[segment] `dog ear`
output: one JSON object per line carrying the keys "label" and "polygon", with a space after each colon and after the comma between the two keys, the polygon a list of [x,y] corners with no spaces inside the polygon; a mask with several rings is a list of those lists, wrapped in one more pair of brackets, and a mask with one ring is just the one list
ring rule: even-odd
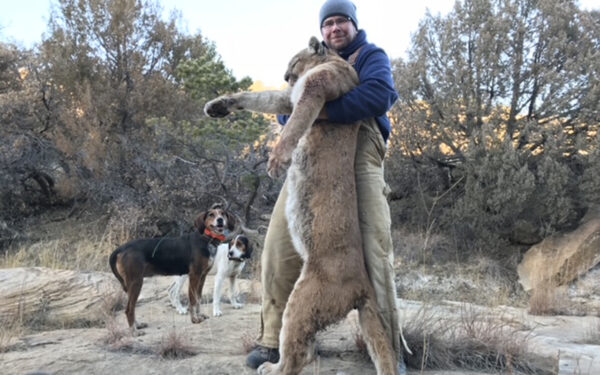
{"label": "dog ear", "polygon": [[253,249],[253,248],[248,238],[244,236],[241,236],[240,238],[244,244],[246,250],[243,256],[244,257],[249,259],[251,256]]}
{"label": "dog ear", "polygon": [[224,211],[224,213],[227,218],[227,227],[230,232],[235,230],[237,225],[237,219],[235,215],[227,211]]}
{"label": "dog ear", "polygon": [[207,212],[203,212],[198,215],[194,222],[194,226],[200,233],[204,233],[205,229],[206,229],[205,225],[206,217],[208,213],[208,210]]}

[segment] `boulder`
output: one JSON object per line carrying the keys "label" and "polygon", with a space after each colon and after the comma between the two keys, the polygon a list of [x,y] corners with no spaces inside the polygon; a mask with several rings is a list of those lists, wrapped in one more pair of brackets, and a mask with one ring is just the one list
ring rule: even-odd
{"label": "boulder", "polygon": [[582,220],[578,228],[571,232],[554,235],[545,239],[540,243],[530,248],[525,254],[517,269],[519,280],[524,289],[528,291],[535,288],[543,283],[554,286],[566,285],[586,273],[600,262],[600,207],[595,207],[590,209]]}
{"label": "boulder", "polygon": [[122,294],[118,283],[111,273],[83,272],[36,267],[0,269],[0,300],[4,302],[0,306],[0,321],[8,321],[15,319],[38,320],[51,321],[56,323],[96,321],[103,319],[102,312],[109,311],[116,298]]}

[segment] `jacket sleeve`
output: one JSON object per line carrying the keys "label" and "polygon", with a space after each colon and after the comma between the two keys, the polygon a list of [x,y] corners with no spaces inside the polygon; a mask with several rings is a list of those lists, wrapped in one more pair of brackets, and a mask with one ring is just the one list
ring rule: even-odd
{"label": "jacket sleeve", "polygon": [[290,116],[291,115],[287,115],[279,114],[277,116],[278,123],[281,125],[285,125],[287,122]]}
{"label": "jacket sleeve", "polygon": [[378,48],[369,51],[365,51],[357,60],[355,66],[359,74],[359,85],[344,95],[337,99],[326,103],[326,110],[330,121],[338,123],[353,123],[368,118],[378,117],[384,115],[398,98],[394,85],[389,58],[382,49]]}

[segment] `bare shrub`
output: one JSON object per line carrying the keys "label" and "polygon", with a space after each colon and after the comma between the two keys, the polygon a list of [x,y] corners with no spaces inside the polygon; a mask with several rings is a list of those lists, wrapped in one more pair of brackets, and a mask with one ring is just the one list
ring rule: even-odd
{"label": "bare shrub", "polygon": [[12,350],[13,347],[17,338],[22,336],[25,330],[20,319],[7,318],[0,320],[0,353],[6,352]]}
{"label": "bare shrub", "polygon": [[[489,306],[508,305],[523,306],[527,304],[528,295],[517,285],[517,274],[514,266],[505,260],[494,259],[483,254],[471,254],[468,260],[451,260],[452,256],[446,255],[446,259],[434,255],[432,264],[425,264],[420,261],[417,247],[412,253],[396,254],[394,264],[394,268],[396,272],[396,284],[399,296],[405,299],[434,302],[441,300],[451,300]],[[415,232],[406,239],[403,244],[419,244],[419,234]],[[398,240],[402,241],[401,231],[393,231],[393,238],[395,245]]]}
{"label": "bare shrub", "polygon": [[117,336],[113,337],[115,338],[111,342],[109,337],[105,337],[104,343],[108,345],[108,351],[120,352],[143,355],[154,355],[155,351],[151,348],[142,345],[134,340],[126,329],[127,333],[122,336],[118,336],[123,332],[118,330],[114,332]]}
{"label": "bare shrub", "polygon": [[584,344],[595,345],[600,345],[600,319],[596,318],[593,323],[589,325],[580,343]]}
{"label": "bare shrub", "polygon": [[105,325],[107,331],[106,336],[102,339],[103,343],[108,345],[114,350],[118,350],[122,347],[127,347],[131,345],[131,336],[128,328],[123,327],[125,326],[120,327],[117,323],[116,319],[112,316],[106,320]]}
{"label": "bare shrub", "polygon": [[541,282],[532,290],[529,302],[529,308],[528,312],[533,315],[557,315],[565,313],[568,313],[568,298],[565,291],[550,282]]}
{"label": "bare shrub", "polygon": [[123,291],[115,293],[113,292],[107,292],[102,296],[101,313],[104,317],[104,323],[106,330],[106,335],[103,337],[102,342],[110,347],[111,350],[118,351],[131,351],[134,345],[129,328],[123,325],[121,327],[117,322],[116,315],[117,311],[124,309],[127,300],[127,296]]}
{"label": "bare shrub", "polygon": [[166,359],[181,359],[196,355],[196,352],[189,343],[186,339],[186,336],[181,334],[177,332],[173,329],[166,337],[163,337],[157,349],[157,354]]}
{"label": "bare shrub", "polygon": [[108,350],[113,351],[140,354],[154,354],[153,350],[142,345],[134,340],[130,330],[126,325],[119,325],[114,315],[107,315],[105,321],[106,334],[101,340],[102,343],[108,346]]}
{"label": "bare shrub", "polygon": [[130,205],[120,205],[124,202],[115,202],[115,207],[112,209],[119,214],[110,218],[105,231],[104,235],[109,243],[115,245],[115,247],[130,241],[138,235],[138,226],[140,222],[146,215],[141,208]]}
{"label": "bare shrub", "polygon": [[527,336],[519,333],[519,327],[514,327],[499,317],[487,317],[481,312],[476,309],[463,306],[457,316],[450,318],[446,315],[442,316],[435,312],[435,307],[425,307],[418,311],[405,325],[403,329],[409,348],[413,351],[414,355],[404,354],[407,365],[420,370],[429,369],[466,369],[482,371],[519,372],[542,374],[551,373],[552,365],[544,363],[540,358],[536,358],[527,352]]}
{"label": "bare shrub", "polygon": [[104,316],[108,318],[115,316],[116,312],[124,309],[126,305],[127,299],[127,295],[121,291],[117,293],[113,293],[109,292],[103,295],[102,300],[102,312]]}
{"label": "bare shrub", "polygon": [[395,256],[407,262],[419,264],[426,264],[428,265],[446,263],[445,262],[458,260],[459,252],[455,245],[450,238],[442,233],[428,232],[424,230],[394,229],[392,232]]}
{"label": "bare shrub", "polygon": [[450,326],[434,315],[433,308],[423,307],[409,320],[404,321],[403,333],[408,346],[414,355],[405,352],[404,357],[408,366],[418,369],[428,369],[451,368],[453,364],[451,353],[450,343],[441,339],[448,335]]}

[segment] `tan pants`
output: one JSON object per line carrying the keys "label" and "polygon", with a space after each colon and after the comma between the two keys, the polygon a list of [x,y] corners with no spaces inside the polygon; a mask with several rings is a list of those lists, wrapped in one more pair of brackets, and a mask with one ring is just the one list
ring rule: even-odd
{"label": "tan pants", "polygon": [[[393,264],[393,250],[390,230],[391,222],[389,207],[386,199],[387,187],[383,175],[383,159],[385,152],[385,144],[374,120],[360,127],[355,163],[359,217],[367,271],[375,289],[378,307],[385,327],[397,353],[401,353]],[[261,259],[262,272],[261,277],[263,292],[261,318],[261,331],[258,341],[260,345],[270,348],[277,348],[279,344],[279,335],[282,325],[282,316],[288,298],[301,271],[302,261],[294,249],[289,232],[285,211],[287,196],[287,180],[280,193],[274,208],[267,232]]]}

